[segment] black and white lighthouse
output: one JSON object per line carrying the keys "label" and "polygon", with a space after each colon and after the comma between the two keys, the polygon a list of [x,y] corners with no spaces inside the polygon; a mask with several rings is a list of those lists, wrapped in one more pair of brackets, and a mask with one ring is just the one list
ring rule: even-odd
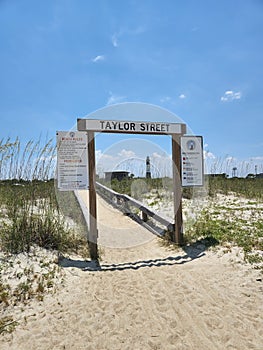
{"label": "black and white lighthouse", "polygon": [[146,178],[151,178],[150,162],[150,160],[149,155],[148,157],[147,155],[146,162]]}

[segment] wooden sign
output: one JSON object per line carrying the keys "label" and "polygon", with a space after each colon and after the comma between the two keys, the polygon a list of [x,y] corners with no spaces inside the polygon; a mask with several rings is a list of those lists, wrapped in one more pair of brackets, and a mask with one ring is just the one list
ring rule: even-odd
{"label": "wooden sign", "polygon": [[77,124],[78,126],[78,130],[83,131],[89,130],[95,132],[120,133],[132,133],[136,134],[140,133],[145,134],[159,134],[163,135],[168,134],[185,134],[186,130],[185,124],[179,123],[150,122],[130,121],[120,121],[106,120],[84,119],[78,119]]}
{"label": "wooden sign", "polygon": [[97,237],[98,239],[97,218],[96,187],[95,142],[95,132],[110,133],[145,134],[164,135],[172,135],[172,151],[173,167],[174,189],[174,223],[172,226],[171,235],[171,239],[179,245],[183,243],[182,207],[181,188],[181,180],[180,171],[181,167],[180,138],[182,135],[186,134],[186,124],[180,123],[151,122],[145,121],[130,121],[87,119],[77,119],[77,129],[82,132],[87,132],[88,138],[88,162],[89,184],[89,219],[90,225],[88,237],[90,248],[90,254],[92,259],[97,260],[98,258]]}

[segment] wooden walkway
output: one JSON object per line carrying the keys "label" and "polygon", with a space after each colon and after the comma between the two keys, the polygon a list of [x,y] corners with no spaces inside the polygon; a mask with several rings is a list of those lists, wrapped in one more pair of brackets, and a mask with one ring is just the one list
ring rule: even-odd
{"label": "wooden walkway", "polygon": [[[122,213],[118,210],[114,208],[104,200],[97,194],[97,208],[98,230],[98,242],[99,246],[111,248],[127,248],[132,247],[143,244],[149,242],[155,238],[154,234],[153,234],[130,218]],[[82,201],[86,208],[86,216],[88,212],[89,195],[89,191],[83,190],[77,192]]]}

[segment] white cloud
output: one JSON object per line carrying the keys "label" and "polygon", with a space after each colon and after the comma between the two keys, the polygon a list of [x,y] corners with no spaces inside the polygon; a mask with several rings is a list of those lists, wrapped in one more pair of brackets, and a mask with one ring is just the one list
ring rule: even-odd
{"label": "white cloud", "polygon": [[166,96],[160,99],[161,104],[162,103],[168,102],[171,101],[171,97],[170,96]]}
{"label": "white cloud", "polygon": [[208,148],[208,144],[206,143],[205,142],[203,149],[204,147],[203,155],[205,160],[210,159],[216,159],[216,156],[211,152],[206,148]]}
{"label": "white cloud", "polygon": [[94,63],[96,63],[96,62],[105,60],[105,56],[103,55],[99,55],[95,57],[92,59],[93,64]]}
{"label": "white cloud", "polygon": [[163,158],[163,156],[156,152],[155,151],[152,155],[153,158]]}
{"label": "white cloud", "polygon": [[173,155],[170,155],[164,152],[164,153],[153,152],[151,158],[155,159],[155,160],[157,159],[168,160],[166,159],[171,160],[172,156]]}
{"label": "white cloud", "polygon": [[[120,148],[119,151],[112,153],[112,150],[109,150],[104,153],[100,150],[96,151],[97,167],[97,172],[102,178],[105,171],[120,170],[124,170],[134,174],[141,177],[145,176],[146,166],[145,161],[147,156],[140,154],[129,147],[123,148],[125,147]],[[149,153],[150,158],[152,175],[153,177],[166,176],[172,176],[172,169],[171,156],[164,152],[160,152],[156,151],[151,154]]]}
{"label": "white cloud", "polygon": [[107,160],[111,161],[115,160],[115,157],[111,155],[104,153],[100,150],[96,150],[95,153],[96,161],[98,162]]}
{"label": "white cloud", "polygon": [[230,102],[234,100],[240,100],[242,95],[240,91],[236,92],[235,92],[231,90],[227,90],[221,98],[221,101],[224,102]]}
{"label": "white cloud", "polygon": [[161,177],[159,176],[164,177],[169,176],[167,177],[172,177],[172,162],[171,155],[169,155],[165,152],[160,152],[162,153],[157,152],[153,152],[151,156],[150,155],[152,175],[154,176]]}
{"label": "white cloud", "polygon": [[111,40],[112,44],[114,47],[118,47],[119,45],[118,38],[118,34],[116,33],[112,35]]}
{"label": "white cloud", "polygon": [[181,99],[185,99],[186,97],[186,95],[182,94],[180,94],[179,98]]}
{"label": "white cloud", "polygon": [[130,158],[135,157],[135,153],[131,150],[122,149],[118,154],[120,157],[125,158]]}
{"label": "white cloud", "polygon": [[146,30],[144,26],[139,26],[132,29],[126,28],[122,28],[117,32],[114,33],[111,37],[111,42],[114,47],[118,47],[120,38],[124,36],[134,36],[139,35],[145,32],[145,30]]}
{"label": "white cloud", "polygon": [[106,105],[110,105],[115,104],[122,102],[126,100],[126,96],[114,95],[114,94],[110,92],[110,95],[106,103]]}
{"label": "white cloud", "polygon": [[203,155],[204,153],[204,159],[216,159],[216,157],[212,152],[204,150]]}
{"label": "white cloud", "polygon": [[[162,103],[166,103],[175,104],[176,102],[176,98],[172,98],[169,96],[165,96],[161,98],[160,101]],[[185,94],[181,94],[177,97],[182,100],[186,98],[186,95]]]}
{"label": "white cloud", "polygon": [[118,157],[115,156],[107,153],[105,153],[100,150],[96,150],[96,170],[100,177],[103,177],[105,171],[111,171],[114,167],[116,163],[117,161],[118,163]]}

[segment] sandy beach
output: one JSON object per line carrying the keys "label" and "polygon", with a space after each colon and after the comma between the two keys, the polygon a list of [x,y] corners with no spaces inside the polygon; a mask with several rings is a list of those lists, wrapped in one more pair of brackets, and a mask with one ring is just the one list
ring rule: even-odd
{"label": "sandy beach", "polygon": [[[101,248],[101,259],[99,267],[89,261],[85,261],[77,256],[65,257],[59,261],[64,274],[64,279],[57,287],[57,293],[46,295],[42,302],[32,300],[26,307],[14,308],[13,313],[14,318],[20,321],[13,334],[4,334],[0,339],[0,348],[19,350],[35,349],[40,350],[54,349],[121,350],[136,350],[215,349],[234,349],[238,350],[251,349],[261,350],[263,343],[262,324],[263,286],[261,273],[242,261],[242,257],[237,247],[228,252],[206,250],[202,244],[184,249],[173,250],[162,245],[159,239],[124,216],[119,216],[115,212],[113,216],[117,227],[110,232],[109,225],[101,239],[105,246]],[[117,248],[109,247],[109,234],[115,242],[122,233],[123,246]],[[129,246],[124,247],[131,232],[137,232],[139,239]],[[107,204],[100,203],[98,210],[101,216],[101,225],[105,224],[102,219],[108,220],[104,208]],[[119,219],[125,229],[121,231]]]}

